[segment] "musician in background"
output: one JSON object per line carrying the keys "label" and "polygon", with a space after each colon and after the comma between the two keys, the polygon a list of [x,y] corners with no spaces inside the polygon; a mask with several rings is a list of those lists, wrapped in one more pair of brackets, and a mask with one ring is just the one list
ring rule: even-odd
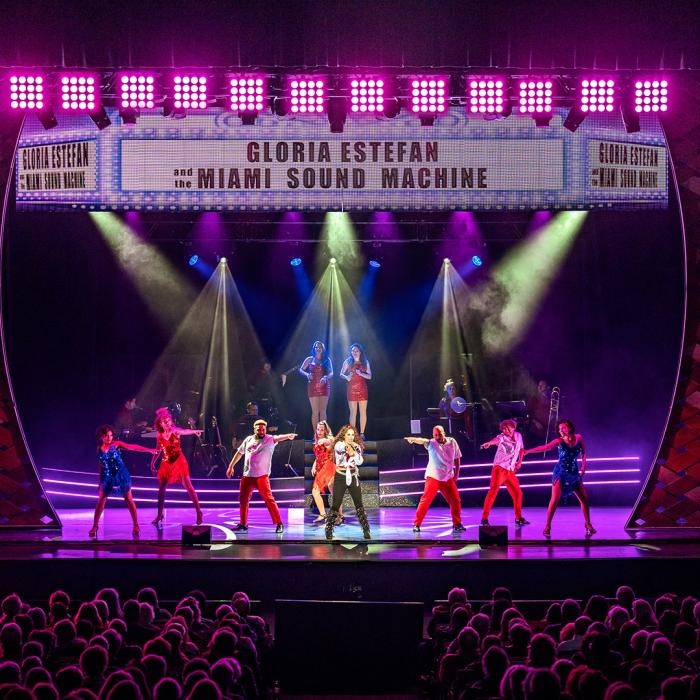
{"label": "musician in background", "polygon": [[253,432],[253,428],[256,422],[261,418],[258,405],[255,401],[251,401],[246,404],[246,412],[237,419],[233,427],[232,448],[236,449],[242,440]]}
{"label": "musician in background", "polygon": [[208,471],[207,476],[211,476],[214,470],[220,467],[226,468],[226,452],[222,440],[216,415],[211,415],[209,424],[204,431],[203,449],[208,463]]}
{"label": "musician in background", "polygon": [[537,384],[537,391],[529,400],[527,406],[529,418],[528,432],[529,436],[540,439],[545,437],[549,421],[552,393],[551,387],[546,380],[540,379]]}
{"label": "musician in background", "polygon": [[115,429],[117,434],[125,433],[142,432],[147,424],[144,418],[144,410],[137,406],[137,402],[135,397],[131,397],[126,400],[119,410],[115,419]]}
{"label": "musician in background", "polygon": [[455,418],[461,416],[454,411],[451,404],[454,399],[457,398],[457,390],[455,382],[450,378],[445,382],[443,396],[438,404],[439,414],[441,418]]}

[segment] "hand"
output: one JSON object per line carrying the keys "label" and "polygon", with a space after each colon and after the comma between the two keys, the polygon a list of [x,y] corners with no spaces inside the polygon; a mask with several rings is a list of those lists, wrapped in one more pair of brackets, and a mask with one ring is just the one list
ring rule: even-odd
{"label": "hand", "polygon": [[529,449],[525,449],[523,452],[523,456],[527,455],[531,452],[530,451]]}
{"label": "hand", "polygon": [[232,465],[230,465],[227,469],[226,473],[226,477],[230,479],[233,476],[234,470]]}
{"label": "hand", "polygon": [[296,439],[298,435],[299,434],[293,433],[291,434],[289,434],[289,439],[292,440]]}
{"label": "hand", "polygon": [[326,375],[320,378],[320,383],[325,384],[326,384],[328,380]]}
{"label": "hand", "polygon": [[154,455],[158,454],[159,449],[152,448],[147,451],[151,454]]}
{"label": "hand", "polygon": [[480,449],[486,449],[490,446],[489,443],[484,443],[480,445]]}
{"label": "hand", "polygon": [[286,384],[287,376],[286,374],[282,374],[280,375],[281,383],[281,384],[283,388]]}
{"label": "hand", "polygon": [[314,476],[316,475],[316,468],[314,465],[311,470],[311,475]]}

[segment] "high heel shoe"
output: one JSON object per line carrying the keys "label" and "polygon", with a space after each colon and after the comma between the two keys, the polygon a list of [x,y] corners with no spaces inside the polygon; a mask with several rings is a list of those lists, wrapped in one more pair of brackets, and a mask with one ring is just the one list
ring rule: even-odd
{"label": "high heel shoe", "polygon": [[551,534],[551,526],[546,526],[543,531],[543,535],[548,538]]}
{"label": "high heel shoe", "polygon": [[590,536],[596,534],[597,530],[590,524],[585,527],[585,530],[586,536]]}
{"label": "high heel shoe", "polygon": [[89,531],[89,537],[96,537],[98,530],[98,526],[93,526]]}
{"label": "high heel shoe", "polygon": [[196,525],[198,526],[202,524],[203,520],[203,515],[201,509],[197,511],[196,521]]}
{"label": "high heel shoe", "polygon": [[163,522],[164,518],[164,514],[160,514],[156,516],[156,517],[152,522],[153,525],[157,527],[161,526]]}
{"label": "high heel shoe", "polygon": [[325,521],[327,516],[324,514],[320,514],[313,520],[313,524],[315,524],[320,523]]}
{"label": "high heel shoe", "polygon": [[340,514],[336,517],[335,524],[336,526],[340,526],[344,524],[345,520],[345,516],[341,514]]}
{"label": "high heel shoe", "polygon": [[140,532],[140,528],[138,524],[137,524],[133,526],[132,531],[132,536],[137,537],[139,536]]}

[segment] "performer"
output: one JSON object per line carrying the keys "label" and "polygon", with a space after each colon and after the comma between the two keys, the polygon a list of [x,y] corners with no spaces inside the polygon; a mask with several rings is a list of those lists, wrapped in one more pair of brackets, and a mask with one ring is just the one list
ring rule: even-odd
{"label": "performer", "polygon": [[362,452],[363,448],[361,441],[358,441],[356,430],[352,425],[346,425],[341,428],[336,437],[333,444],[336,465],[332,491],[332,506],[326,521],[325,535],[327,540],[332,540],[334,527],[343,499],[346,489],[350,492],[363,533],[364,539],[370,539],[371,535],[369,525],[363,503],[361,490],[359,482],[359,467],[363,462]]}
{"label": "performer", "polygon": [[270,479],[272,454],[277,444],[282,441],[295,439],[297,435],[293,433],[273,436],[267,434],[267,422],[263,419],[258,419],[254,425],[254,434],[247,437],[241,444],[229,463],[226,474],[227,478],[233,477],[235,464],[244,456],[244,466],[240,486],[239,500],[240,508],[240,522],[232,529],[239,532],[248,532],[248,511],[253,489],[257,488],[265,503],[276,528],[275,533],[282,533],[284,529],[280,513],[270,487]]}
{"label": "performer", "polygon": [[490,488],[485,498],[481,522],[482,527],[489,525],[488,517],[501,485],[505,485],[513,501],[515,514],[515,526],[519,527],[530,523],[522,515],[522,491],[516,474],[521,466],[524,453],[522,435],[516,430],[517,422],[512,419],[507,419],[500,422],[501,433],[489,441],[482,444],[480,449],[486,449],[496,444],[497,448],[492,469]]}
{"label": "performer", "polygon": [[409,437],[404,438],[408,443],[426,446],[429,457],[425,475],[426,482],[423,494],[419,502],[414,521],[413,531],[417,533],[430,506],[439,491],[449,504],[453,525],[454,532],[461,532],[466,530],[461,521],[461,503],[457,483],[460,466],[461,451],[455,439],[446,435],[443,426],[437,424],[433,429],[433,438]]}
{"label": "performer", "polygon": [[163,454],[157,474],[157,479],[159,483],[158,500],[158,509],[156,517],[152,522],[156,526],[160,525],[164,518],[164,506],[166,489],[169,484],[180,482],[187,492],[196,510],[196,525],[201,524],[203,518],[197,494],[190,480],[189,465],[180,447],[180,438],[184,435],[192,435],[201,436],[202,430],[188,429],[175,427],[171,414],[167,408],[157,408],[154,426],[157,432],[157,444]]}
{"label": "performer", "polygon": [[[583,479],[586,469],[586,453],[584,441],[580,434],[576,434],[574,424],[569,419],[562,419],[557,422],[557,430],[560,436],[546,444],[525,450],[524,454],[543,452],[556,446],[558,450],[559,459],[553,470],[552,481],[552,493],[546,516],[546,523],[543,534],[548,537],[551,533],[551,523],[561,497],[566,500],[573,492],[579,501],[584,520],[586,535],[592,535],[597,532],[590,522],[590,512],[588,496],[583,483]],[[577,458],[581,455],[581,469],[579,470]]]}
{"label": "performer", "polygon": [[454,418],[461,417],[461,415],[453,411],[451,404],[453,399],[457,397],[456,387],[455,382],[451,379],[447,379],[443,389],[444,393],[438,405],[439,415],[442,418]]}
{"label": "performer", "polygon": [[310,355],[303,362],[298,372],[308,380],[308,396],[311,407],[311,419],[314,435],[318,421],[327,419],[326,411],[330,393],[330,380],[333,376],[333,368],[324,343],[318,340],[313,343]]}
{"label": "performer", "polygon": [[110,425],[104,424],[97,429],[96,436],[99,443],[97,450],[97,454],[99,462],[99,480],[98,499],[95,510],[93,525],[89,532],[90,537],[96,536],[100,519],[112,490],[116,489],[124,498],[133,522],[132,534],[136,537],[139,533],[139,526],[137,518],[137,509],[131,491],[131,476],[122,459],[118,450],[123,449],[154,454],[157,450],[138,445],[126,443],[120,440],[114,440],[114,428]]}
{"label": "performer", "polygon": [[363,347],[359,343],[355,343],[350,346],[349,353],[341,369],[341,376],[348,382],[347,391],[347,397],[349,409],[349,424],[355,427],[358,410],[360,415],[360,437],[364,442],[367,419],[368,389],[366,382],[372,378],[371,368]]}
{"label": "performer", "polygon": [[[330,488],[335,476],[335,465],[333,461],[333,435],[327,421],[319,421],[316,427],[315,439],[313,447],[315,458],[311,471],[314,478],[312,489],[312,496],[319,510],[319,515],[313,522],[317,523],[323,521],[327,517],[323,501],[322,495],[325,490]],[[341,507],[336,524],[341,524],[343,520],[341,503]]]}

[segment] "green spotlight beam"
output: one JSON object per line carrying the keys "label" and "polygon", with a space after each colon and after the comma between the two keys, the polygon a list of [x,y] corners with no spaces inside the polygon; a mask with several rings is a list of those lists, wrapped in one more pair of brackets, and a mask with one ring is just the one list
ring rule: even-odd
{"label": "green spotlight beam", "polygon": [[194,301],[196,294],[194,289],[165,256],[160,253],[157,248],[141,239],[125,222],[112,212],[90,212],[89,216],[108,245],[117,262],[127,273],[151,312],[166,330],[172,329],[182,320],[182,316]]}
{"label": "green spotlight beam", "polygon": [[549,223],[506,254],[493,271],[492,278],[505,293],[505,301],[500,309],[496,309],[486,318],[483,331],[484,345],[491,354],[502,355],[510,351],[523,336],[535,315],[547,291],[555,279],[587,216],[585,211],[559,212]]}
{"label": "green spotlight beam", "polygon": [[347,212],[326,212],[320,236],[320,244],[317,250],[317,270],[323,270],[329,258],[335,257],[339,265],[349,268],[361,266],[364,261],[350,216]]}

